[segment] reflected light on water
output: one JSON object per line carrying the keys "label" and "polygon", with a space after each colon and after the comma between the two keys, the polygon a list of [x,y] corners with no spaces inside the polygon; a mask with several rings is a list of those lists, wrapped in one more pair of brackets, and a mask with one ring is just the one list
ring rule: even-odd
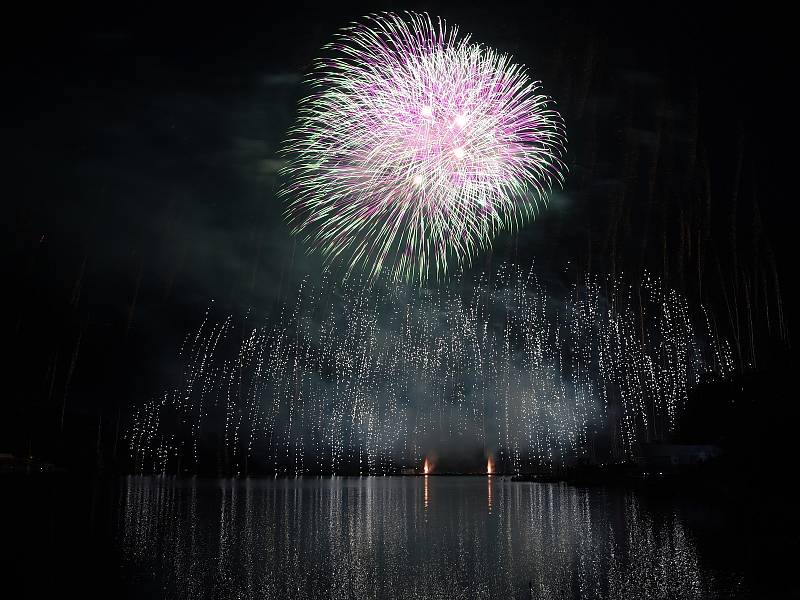
{"label": "reflected light on water", "polygon": [[422,477],[307,478],[258,480],[217,480],[129,477],[120,497],[120,542],[126,570],[135,580],[148,582],[166,598],[264,598],[268,599],[365,598],[402,599],[509,598],[588,599],[671,598],[706,599],[720,596],[718,578],[701,564],[693,538],[676,509],[650,507],[637,493],[627,490],[579,489],[563,485],[516,483],[500,477]]}

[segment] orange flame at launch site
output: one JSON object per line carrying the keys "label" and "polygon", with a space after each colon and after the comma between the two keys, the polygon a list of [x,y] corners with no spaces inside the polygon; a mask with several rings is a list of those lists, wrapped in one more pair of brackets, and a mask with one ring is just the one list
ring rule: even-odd
{"label": "orange flame at launch site", "polygon": [[492,457],[488,457],[487,462],[487,466],[486,471],[487,475],[492,475],[494,472],[494,465]]}
{"label": "orange flame at launch site", "polygon": [[424,459],[423,472],[426,476],[427,475],[429,474],[431,470],[429,462],[427,458]]}

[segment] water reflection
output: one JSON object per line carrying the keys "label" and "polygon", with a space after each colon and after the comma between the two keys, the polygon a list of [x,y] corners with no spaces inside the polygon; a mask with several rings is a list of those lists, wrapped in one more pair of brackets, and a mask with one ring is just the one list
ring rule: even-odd
{"label": "water reflection", "polygon": [[720,593],[715,576],[701,566],[693,540],[677,511],[651,511],[636,493],[624,491],[583,490],[564,486],[512,483],[502,478],[405,477],[401,478],[312,478],[265,480],[207,480],[130,477],[122,493],[121,541],[129,572],[140,578],[153,578],[165,597],[196,598],[422,598],[714,598]]}

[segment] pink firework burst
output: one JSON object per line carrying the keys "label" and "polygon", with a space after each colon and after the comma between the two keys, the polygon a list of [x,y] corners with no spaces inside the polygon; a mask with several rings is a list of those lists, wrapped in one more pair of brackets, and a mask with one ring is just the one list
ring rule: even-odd
{"label": "pink firework burst", "polygon": [[513,63],[510,57],[473,42],[440,19],[434,23],[428,15],[382,13],[344,30],[325,49],[331,56],[318,60],[312,74],[313,93],[301,102],[298,118],[284,148],[289,159],[282,193],[288,197],[287,218],[294,231],[329,260],[344,259],[349,269],[362,266],[371,278],[387,272],[392,278],[422,280],[443,275],[454,264],[468,264],[500,231],[517,228],[532,218],[545,202],[553,186],[563,183],[565,132],[562,119],[522,66]]}

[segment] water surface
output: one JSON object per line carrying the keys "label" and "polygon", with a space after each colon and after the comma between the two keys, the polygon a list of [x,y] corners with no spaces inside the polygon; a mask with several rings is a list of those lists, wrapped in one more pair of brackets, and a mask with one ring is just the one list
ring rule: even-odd
{"label": "water surface", "polygon": [[703,598],[747,596],[747,581],[733,569],[718,569],[703,559],[685,514],[673,503],[654,502],[636,491],[600,488],[582,489],[556,484],[516,483],[500,477],[416,477],[310,478],[262,480],[218,480],[127,477],[119,498],[118,542],[130,591],[172,598],[373,598],[377,599],[544,598]]}

